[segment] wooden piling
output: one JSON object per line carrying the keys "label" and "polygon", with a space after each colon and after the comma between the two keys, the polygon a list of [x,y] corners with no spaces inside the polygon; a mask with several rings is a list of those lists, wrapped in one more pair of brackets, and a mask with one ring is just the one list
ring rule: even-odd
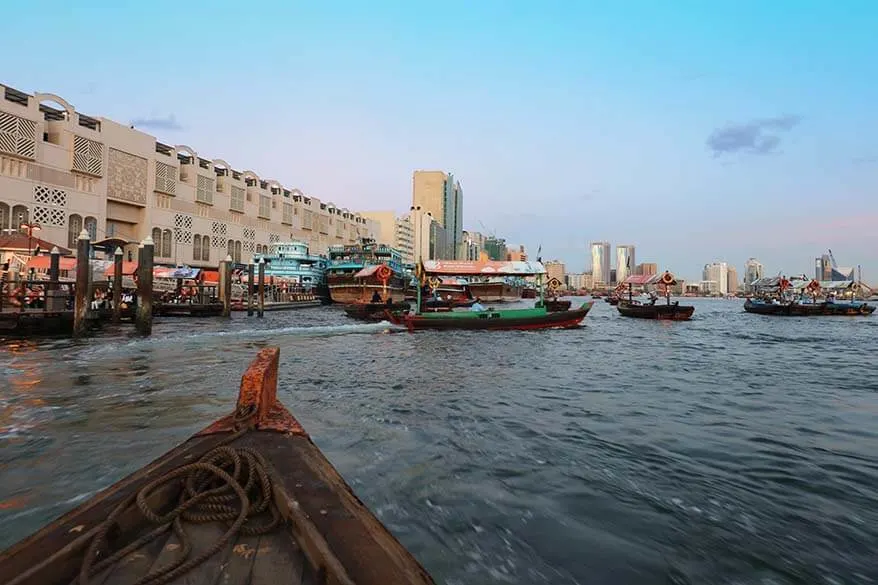
{"label": "wooden piling", "polygon": [[117,247],[114,253],[114,265],[112,311],[112,323],[118,323],[121,321],[122,288],[123,276],[123,251],[121,247]]}
{"label": "wooden piling", "polygon": [[257,316],[260,318],[264,317],[265,291],[265,264],[264,259],[260,258],[258,269],[258,311]]}
{"label": "wooden piling", "polygon": [[227,255],[224,261],[220,263],[219,279],[220,279],[219,285],[220,289],[219,294],[222,305],[222,317],[231,317],[232,263],[231,255]]}
{"label": "wooden piling", "polygon": [[254,284],[255,268],[251,262],[248,266],[248,282],[247,305],[247,316],[253,316],[254,312],[253,302],[254,290]]}
{"label": "wooden piling", "polygon": [[136,328],[141,334],[150,335],[152,329],[153,293],[154,242],[148,235],[139,246],[138,257],[137,307],[135,321]]}
{"label": "wooden piling", "polygon": [[77,338],[84,336],[87,331],[87,317],[89,305],[90,275],[90,238],[88,232],[83,228],[77,240],[77,257],[74,308],[74,320],[73,335]]}

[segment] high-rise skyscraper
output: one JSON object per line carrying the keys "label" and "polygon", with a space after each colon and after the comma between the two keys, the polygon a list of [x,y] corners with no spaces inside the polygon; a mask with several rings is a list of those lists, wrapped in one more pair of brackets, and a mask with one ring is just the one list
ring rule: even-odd
{"label": "high-rise skyscraper", "polygon": [[635,254],[635,245],[616,245],[616,282],[623,283],[627,277],[634,274],[636,269]]}
{"label": "high-rise skyscraper", "polygon": [[745,292],[752,292],[752,283],[756,280],[763,278],[763,266],[756,258],[749,258],[745,264],[744,275],[744,288]]}
{"label": "high-rise skyscraper", "polygon": [[728,294],[728,266],[726,262],[713,262],[715,263],[705,265],[703,272],[703,279],[707,292],[723,295]]}
{"label": "high-rise skyscraper", "polygon": [[729,266],[727,270],[727,293],[732,295],[736,294],[738,290],[737,271],[733,266]]}
{"label": "high-rise skyscraper", "polygon": [[446,230],[447,248],[444,258],[449,259],[458,259],[463,250],[462,203],[463,193],[460,183],[450,174],[443,171],[424,171],[420,170],[413,173],[413,196],[412,207],[419,207],[432,215],[441,225]]}
{"label": "high-rise skyscraper", "polygon": [[592,264],[592,273],[595,285],[609,285],[611,281],[610,251],[611,253],[610,242],[591,242],[590,249]]}

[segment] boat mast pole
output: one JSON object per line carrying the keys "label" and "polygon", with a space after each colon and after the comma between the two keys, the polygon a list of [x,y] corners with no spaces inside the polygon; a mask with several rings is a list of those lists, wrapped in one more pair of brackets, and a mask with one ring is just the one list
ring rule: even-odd
{"label": "boat mast pole", "polygon": [[424,276],[422,258],[419,257],[418,265],[416,269],[417,283],[417,290],[416,313],[418,316],[421,312],[422,295],[422,291],[424,284],[423,282]]}

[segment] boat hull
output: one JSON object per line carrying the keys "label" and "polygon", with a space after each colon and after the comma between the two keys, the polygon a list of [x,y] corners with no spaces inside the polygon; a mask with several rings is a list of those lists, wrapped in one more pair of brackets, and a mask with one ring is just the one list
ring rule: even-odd
{"label": "boat hull", "polygon": [[480,298],[482,302],[488,303],[511,302],[519,300],[522,296],[522,288],[505,282],[484,282],[480,283],[469,283],[470,294],[475,298]]}
{"label": "boat hull", "polygon": [[[101,492],[36,533],[0,553],[0,573],[6,585],[70,585],[84,570],[91,583],[133,583],[174,566],[181,567],[161,582],[245,584],[254,583],[352,583],[378,585],[390,583],[433,584],[431,577],[365,506],[311,440],[296,419],[276,399],[279,348],[264,348],[243,376],[236,409],[168,453]],[[195,506],[178,514],[172,531],[170,511],[211,494],[224,499],[212,508]],[[141,510],[149,507],[158,517],[148,519]],[[134,498],[143,495],[142,506]],[[225,477],[213,470],[226,471]]]}
{"label": "boat hull", "polygon": [[621,316],[636,318],[658,320],[662,320],[683,321],[691,319],[695,309],[693,306],[689,306],[676,304],[658,304],[653,305],[645,304],[632,304],[626,301],[620,301],[616,307]]}
{"label": "boat hull", "polygon": [[448,329],[461,330],[527,330],[578,327],[594,305],[590,300],[577,309],[565,311],[549,312],[544,309],[522,309],[498,311],[439,313],[415,315],[387,312],[387,318],[395,324],[406,326],[410,331],[427,329],[444,330]]}
{"label": "boat hull", "polygon": [[744,305],[745,312],[773,316],[867,316],[872,314],[876,307],[865,303],[792,303],[776,304],[760,302],[752,302],[749,298]]}
{"label": "boat hull", "polygon": [[404,280],[400,276],[395,276],[390,279],[385,287],[384,283],[375,277],[356,279],[349,275],[329,275],[327,278],[330,297],[333,302],[347,304],[369,302],[376,291],[384,299],[389,294],[394,302],[404,301],[406,285]]}

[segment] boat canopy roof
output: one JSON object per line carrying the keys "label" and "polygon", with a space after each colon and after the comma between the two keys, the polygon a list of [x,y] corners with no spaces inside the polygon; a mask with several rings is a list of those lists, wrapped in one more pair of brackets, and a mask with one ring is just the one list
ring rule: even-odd
{"label": "boat canopy roof", "polygon": [[382,264],[375,265],[370,265],[363,268],[356,273],[354,277],[358,278],[362,278],[370,276],[375,273]]}
{"label": "boat canopy roof", "polygon": [[422,262],[424,274],[436,275],[457,276],[477,275],[488,276],[524,276],[545,274],[546,270],[541,262],[517,261],[465,261],[443,260],[427,260]]}
{"label": "boat canopy roof", "polygon": [[847,290],[855,287],[857,283],[851,280],[839,281],[815,281],[803,281],[797,282],[793,285],[793,289],[798,290],[807,288],[812,282],[817,282],[822,290],[835,291]]}
{"label": "boat canopy roof", "polygon": [[661,275],[656,274],[652,275],[633,275],[628,277],[624,282],[626,284],[641,285],[645,285],[658,283],[661,279]]}

